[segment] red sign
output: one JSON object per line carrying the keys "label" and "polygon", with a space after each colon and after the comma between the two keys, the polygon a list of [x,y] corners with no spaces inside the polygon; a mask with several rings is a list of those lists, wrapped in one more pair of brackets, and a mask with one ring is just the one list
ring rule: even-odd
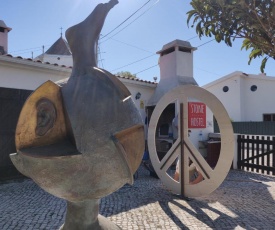
{"label": "red sign", "polygon": [[204,103],[198,102],[188,102],[188,128],[206,128],[206,106]]}

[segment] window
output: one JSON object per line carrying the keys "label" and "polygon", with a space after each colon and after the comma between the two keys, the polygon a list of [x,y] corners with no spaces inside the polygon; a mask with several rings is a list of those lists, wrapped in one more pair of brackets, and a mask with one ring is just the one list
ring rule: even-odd
{"label": "window", "polygon": [[263,114],[263,121],[275,121],[275,114]]}
{"label": "window", "polygon": [[168,137],[169,128],[169,124],[162,124],[159,129],[159,137],[166,137],[167,136]]}
{"label": "window", "polygon": [[251,88],[250,88],[252,92],[255,92],[257,90],[257,86],[256,85],[252,85]]}
{"label": "window", "polygon": [[223,88],[223,92],[228,92],[229,91],[229,87],[228,86],[224,86]]}

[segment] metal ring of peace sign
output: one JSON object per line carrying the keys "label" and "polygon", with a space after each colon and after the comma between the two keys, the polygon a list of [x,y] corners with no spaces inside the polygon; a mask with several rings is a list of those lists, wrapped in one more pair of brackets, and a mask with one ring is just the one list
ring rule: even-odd
{"label": "metal ring of peace sign", "polygon": [[[197,197],[209,194],[215,190],[223,181],[228,173],[232,163],[234,152],[234,144],[235,146],[233,131],[230,119],[222,103],[212,94],[206,90],[196,86],[188,85],[182,85],[170,91],[162,97],[156,106],[151,117],[148,132],[148,145],[151,161],[157,174],[164,184],[169,189],[174,193],[187,197]],[[218,123],[221,136],[221,149],[219,158],[215,168],[212,169],[197,149],[188,138],[188,98],[196,99],[206,104],[208,108],[212,111]],[[168,152],[166,154],[160,162],[157,154],[155,140],[156,128],[160,117],[163,111],[170,103],[174,103],[176,100],[179,105],[180,110],[179,113],[179,136]],[[189,158],[193,162],[195,166],[202,175],[204,179],[200,182],[196,184],[189,184]],[[179,156],[179,166],[180,177],[179,182],[173,179],[167,172],[169,168],[177,158]]]}

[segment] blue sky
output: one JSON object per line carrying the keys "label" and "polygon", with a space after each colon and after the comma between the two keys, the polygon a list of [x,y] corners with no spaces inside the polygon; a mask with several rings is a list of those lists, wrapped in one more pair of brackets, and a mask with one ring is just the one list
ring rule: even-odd
{"label": "blue sky", "polygon": [[[260,60],[253,60],[251,65],[247,65],[249,52],[240,50],[242,40],[237,40],[233,43],[233,47],[228,47],[223,43],[219,44],[209,38],[204,37],[200,40],[196,35],[194,28],[188,28],[186,21],[187,17],[186,13],[191,9],[190,1],[186,0],[119,0],[119,4],[112,9],[107,17],[104,27],[102,31],[102,36],[106,35],[137,10],[146,3],[145,7],[127,21],[120,27],[108,36],[100,40],[100,49],[101,53],[99,66],[113,73],[121,71],[129,71],[141,79],[153,81],[153,77],[159,77],[158,56],[155,52],[160,51],[163,45],[176,39],[189,40],[192,46],[198,47],[194,54],[194,77],[200,86],[204,85],[230,73],[236,71],[240,71],[252,74],[260,74]],[[9,34],[9,53],[15,56],[21,56],[25,58],[30,58],[33,52],[34,57],[42,53],[42,47],[44,44],[46,51],[60,36],[62,26],[63,29],[63,37],[67,28],[84,20],[90,13],[98,3],[104,3],[108,0],[49,0],[45,1],[29,0],[20,1],[16,0],[1,0],[1,10],[0,19],[5,21],[6,25],[12,28]],[[275,76],[274,61],[269,60],[265,71],[268,76]]]}

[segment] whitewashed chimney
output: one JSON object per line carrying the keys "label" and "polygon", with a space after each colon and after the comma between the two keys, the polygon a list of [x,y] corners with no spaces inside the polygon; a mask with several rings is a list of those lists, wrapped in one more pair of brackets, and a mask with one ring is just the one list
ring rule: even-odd
{"label": "whitewashed chimney", "polygon": [[156,53],[160,55],[159,61],[160,73],[160,80],[156,89],[153,95],[148,102],[147,106],[151,106],[156,105],[162,96],[172,89],[180,85],[185,85],[189,84],[194,85],[198,85],[193,76],[193,52],[197,49],[191,46],[190,42],[179,40],[175,40],[163,46],[161,50]]}
{"label": "whitewashed chimney", "polygon": [[11,28],[7,27],[3,20],[0,20],[0,54],[7,54],[8,52],[8,32],[12,30]]}

